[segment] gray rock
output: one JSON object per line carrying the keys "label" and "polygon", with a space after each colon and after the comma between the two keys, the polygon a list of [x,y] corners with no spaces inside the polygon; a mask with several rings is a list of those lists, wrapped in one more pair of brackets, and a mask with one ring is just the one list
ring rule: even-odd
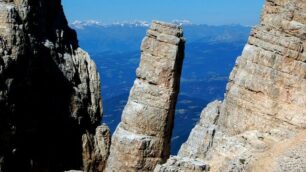
{"label": "gray rock", "polygon": [[109,128],[104,124],[98,127],[97,127],[95,136],[92,138],[88,138],[88,134],[84,134],[82,139],[83,141],[83,157],[84,171],[88,172],[103,171],[105,167],[106,163],[106,161],[109,155],[109,151],[111,143],[111,136]]}
{"label": "gray rock", "polygon": [[165,161],[169,156],[171,134],[173,123],[174,113],[177,97],[179,90],[180,77],[184,55],[184,40],[182,37],[182,30],[179,26],[158,22],[153,22],[144,39],[141,48],[142,52],[141,61],[136,73],[137,77],[131,90],[128,102],[124,109],[121,122],[114,133],[109,157],[107,162],[106,171],[153,171],[156,165]]}
{"label": "gray rock", "polygon": [[[75,31],[69,28],[60,1],[46,1],[10,0],[0,2],[0,162],[0,171],[62,171],[72,169],[81,169],[87,160],[82,158],[82,142],[98,142],[96,146],[100,146],[100,141],[94,140],[101,136],[95,136],[96,127],[100,125],[102,113],[102,103],[100,91],[100,78],[95,65],[86,52],[79,48]],[[89,154],[94,154],[102,152],[90,152],[106,148],[85,150]],[[96,156],[105,156],[104,152]]]}
{"label": "gray rock", "polygon": [[157,165],[154,171],[157,172],[186,172],[190,171],[199,172],[207,171],[209,170],[207,166],[203,161],[195,159],[193,159],[182,157],[173,156],[172,158],[171,156],[167,162],[167,163],[161,165]]}

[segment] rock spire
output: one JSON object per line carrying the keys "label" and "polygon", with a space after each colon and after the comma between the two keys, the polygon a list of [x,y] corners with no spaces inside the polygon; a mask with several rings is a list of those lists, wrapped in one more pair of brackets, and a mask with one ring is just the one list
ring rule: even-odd
{"label": "rock spire", "polygon": [[128,102],[124,109],[121,122],[117,128],[113,136],[109,159],[108,159],[106,171],[152,171],[157,163],[162,163],[167,159],[169,155],[171,134],[172,130],[175,107],[179,91],[180,77],[184,55],[184,42],[182,28],[175,25],[159,22],[153,22],[146,36],[143,40],[141,48],[141,62],[136,72],[137,77],[131,90]]}

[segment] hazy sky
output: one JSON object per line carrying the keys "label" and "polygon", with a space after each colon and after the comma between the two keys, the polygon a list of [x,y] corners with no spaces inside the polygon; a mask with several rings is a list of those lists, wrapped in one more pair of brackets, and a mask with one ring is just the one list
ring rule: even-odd
{"label": "hazy sky", "polygon": [[142,20],[149,21],[156,20],[171,21],[174,19],[186,19],[198,24],[209,24],[213,25],[234,24],[253,25],[257,23],[265,0],[62,0],[67,18],[71,22],[75,20],[89,20],[91,19],[109,23],[117,21],[125,21]]}

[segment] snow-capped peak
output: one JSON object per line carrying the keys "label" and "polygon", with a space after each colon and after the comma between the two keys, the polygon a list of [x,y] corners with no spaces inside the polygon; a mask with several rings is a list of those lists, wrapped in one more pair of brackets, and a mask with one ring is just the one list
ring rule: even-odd
{"label": "snow-capped peak", "polygon": [[84,21],[76,20],[70,24],[70,26],[76,29],[83,29],[87,27],[106,27],[115,26],[119,26],[126,27],[124,26],[135,27],[149,27],[150,24],[146,21],[136,20],[132,21],[128,21],[114,22],[110,24],[103,23],[99,21],[94,20],[90,20]]}
{"label": "snow-capped peak", "polygon": [[[110,24],[99,22],[101,21],[93,20],[88,20],[84,21],[76,20],[70,24],[70,26],[76,29],[83,29],[87,27],[109,27],[113,26],[128,27],[149,27],[150,25],[150,23],[146,21],[141,20],[127,21],[122,21],[114,22]],[[188,20],[172,20],[172,23],[180,25],[192,25],[192,22]]]}
{"label": "snow-capped peak", "polygon": [[89,20],[85,21],[75,20],[75,21],[71,23],[71,26],[77,29],[84,29],[85,27],[92,26],[103,26],[103,24],[99,21],[93,20]]}
{"label": "snow-capped peak", "polygon": [[192,22],[190,20],[182,19],[184,20],[175,19],[177,20],[172,20],[172,23],[179,25],[182,25],[180,26],[185,25],[192,25]]}
{"label": "snow-capped peak", "polygon": [[146,21],[136,20],[132,21],[129,21],[115,22],[110,25],[115,26],[127,26],[142,27],[149,27],[150,24]]}

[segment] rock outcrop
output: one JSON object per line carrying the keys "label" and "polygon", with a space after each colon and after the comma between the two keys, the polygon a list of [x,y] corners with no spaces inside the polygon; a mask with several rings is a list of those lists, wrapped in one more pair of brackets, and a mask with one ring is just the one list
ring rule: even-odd
{"label": "rock outcrop", "polygon": [[[102,140],[95,141],[104,134],[106,138],[108,134],[104,129],[98,128],[96,137],[96,128],[100,123],[102,112],[102,106],[100,92],[100,79],[94,63],[86,52],[79,48],[76,33],[68,27],[60,1],[26,0],[0,0],[0,7],[0,171],[61,171],[73,169],[81,169],[83,162],[85,167],[91,166],[86,164],[104,159],[98,155],[92,156],[101,148],[95,148]],[[82,153],[91,156],[82,158]],[[109,142],[105,139],[105,143]]]}
{"label": "rock outcrop", "polygon": [[89,134],[83,134],[82,140],[83,146],[83,157],[84,171],[87,172],[102,172],[105,168],[106,162],[109,155],[109,153],[111,142],[111,136],[109,128],[104,124],[102,124],[102,125],[96,128],[96,132],[95,135]]}
{"label": "rock outcrop", "polygon": [[[224,101],[211,103],[203,112],[200,121],[192,131],[187,142],[181,148],[178,155],[169,159],[166,164],[158,166],[154,171],[202,171],[206,170],[215,171],[306,171],[306,159],[305,155],[306,145],[306,41],[306,0],[266,0],[264,9],[260,24],[254,28],[243,51],[242,56],[238,58],[230,77]],[[205,169],[200,169],[198,164],[206,164]],[[185,161],[183,166],[175,162]]]}
{"label": "rock outcrop", "polygon": [[184,41],[181,27],[174,25],[154,21],[142,43],[141,49],[142,53],[140,65],[136,72],[137,77],[131,90],[128,102],[124,109],[121,122],[117,128],[113,136],[110,154],[107,164],[106,171],[152,171],[157,164],[165,162],[169,155],[171,134],[173,125],[173,121],[176,102],[179,90],[180,78],[184,54]]}

